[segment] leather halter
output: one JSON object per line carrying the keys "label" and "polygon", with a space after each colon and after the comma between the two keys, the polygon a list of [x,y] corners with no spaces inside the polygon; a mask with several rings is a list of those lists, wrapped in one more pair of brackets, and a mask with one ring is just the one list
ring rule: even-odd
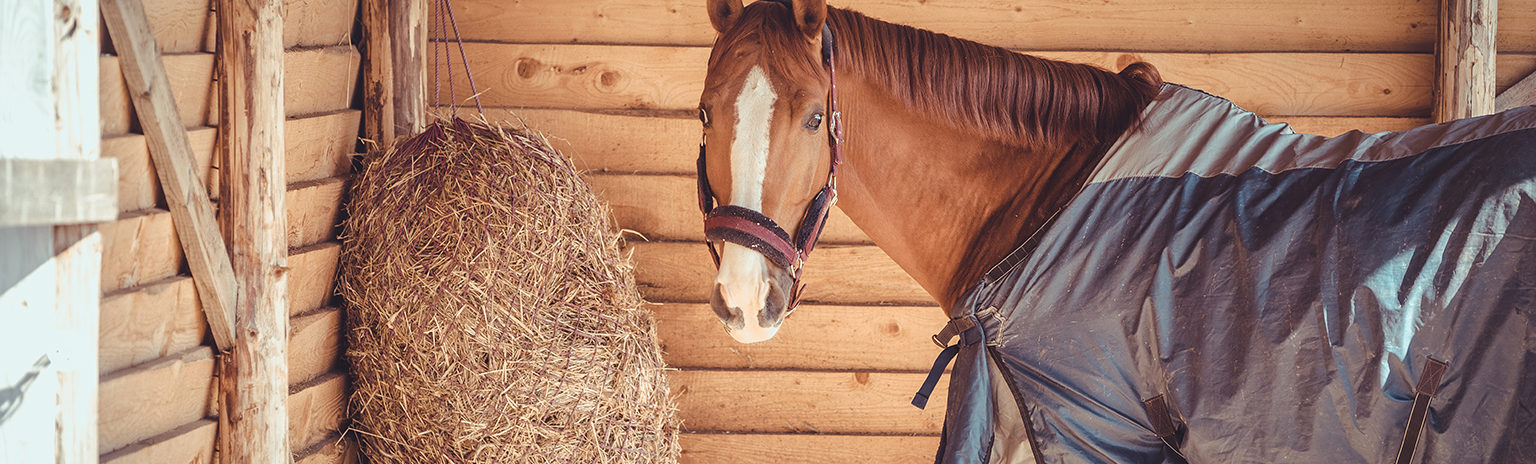
{"label": "leather halter", "polygon": [[837,177],[842,160],[841,146],[844,141],[841,122],[841,114],[838,109],[833,37],[830,27],[823,23],[822,38],[822,59],[830,75],[828,96],[830,115],[828,128],[831,162],[828,184],[813,198],[793,238],[774,221],[758,211],[734,205],[715,206],[714,194],[708,183],[704,141],[700,142],[697,170],[699,205],[704,217],[706,242],[717,269],[720,265],[720,256],[713,243],[720,241],[737,244],[762,254],[771,262],[790,271],[793,278],[792,291],[785,318],[798,306],[804,285],[799,282],[804,263],[817,242],[832,207],[837,201]]}

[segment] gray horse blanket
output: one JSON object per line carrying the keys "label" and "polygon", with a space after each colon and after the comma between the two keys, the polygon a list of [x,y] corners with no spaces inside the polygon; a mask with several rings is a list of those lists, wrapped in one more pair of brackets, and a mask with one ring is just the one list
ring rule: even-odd
{"label": "gray horse blanket", "polygon": [[[1197,90],[1169,84],[1144,113],[1145,126],[1113,144],[1083,188],[1036,238],[1038,244],[970,289],[950,314],[961,333],[938,462],[951,463],[1062,462],[1340,463],[1397,461],[1407,447],[1411,462],[1536,462],[1536,107],[1394,133],[1350,133],[1334,138],[1300,134]],[[1416,398],[1422,403],[1417,438],[1410,429]]]}

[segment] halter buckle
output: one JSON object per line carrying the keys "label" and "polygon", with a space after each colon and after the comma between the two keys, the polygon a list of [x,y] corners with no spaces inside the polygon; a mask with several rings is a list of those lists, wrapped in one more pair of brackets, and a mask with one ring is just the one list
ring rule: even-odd
{"label": "halter buckle", "polygon": [[840,144],[845,142],[843,135],[841,120],[842,111],[833,111],[831,117],[830,125],[831,133],[837,144]]}

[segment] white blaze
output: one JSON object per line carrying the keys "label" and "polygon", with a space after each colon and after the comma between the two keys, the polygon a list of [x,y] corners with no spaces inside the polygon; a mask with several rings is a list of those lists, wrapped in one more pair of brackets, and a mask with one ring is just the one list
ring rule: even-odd
{"label": "white blaze", "polygon": [[[732,182],[730,204],[761,211],[763,200],[763,186],[769,150],[769,139],[773,108],[777,96],[761,67],[752,67],[735,103],[736,115],[735,137],[731,144],[731,170]],[[720,287],[725,305],[741,310],[744,318],[744,328],[729,331],[738,342],[751,343],[767,340],[775,334],[779,327],[765,328],[760,326],[759,316],[763,310],[770,287],[766,259],[763,255],[740,245],[725,242],[721,254],[721,266],[716,282]]]}

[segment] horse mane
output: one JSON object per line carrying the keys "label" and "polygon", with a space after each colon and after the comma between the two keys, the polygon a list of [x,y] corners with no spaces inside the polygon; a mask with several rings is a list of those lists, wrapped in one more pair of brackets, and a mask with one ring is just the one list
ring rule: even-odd
{"label": "horse mane", "polygon": [[830,8],[828,21],[836,38],[838,69],[847,69],[885,88],[909,107],[945,121],[955,127],[976,132],[979,136],[1021,146],[1069,146],[1086,141],[1087,147],[1112,140],[1139,124],[1141,111],[1159,94],[1162,82],[1156,68],[1144,62],[1134,63],[1116,74],[1094,66],[1048,60],[908,26],[882,22],[853,11]]}

